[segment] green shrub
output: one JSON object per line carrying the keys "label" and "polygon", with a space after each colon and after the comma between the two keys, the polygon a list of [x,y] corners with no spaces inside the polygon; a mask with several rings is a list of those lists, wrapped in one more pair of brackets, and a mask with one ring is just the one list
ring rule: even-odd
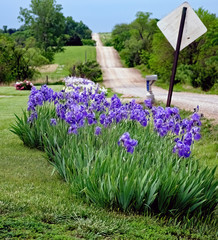
{"label": "green shrub", "polygon": [[194,75],[191,81],[193,87],[201,87],[202,90],[207,91],[211,89],[217,82],[218,84],[218,74],[217,65],[215,65],[215,62],[218,63],[218,58],[214,58],[217,60],[215,61],[214,62],[211,58],[211,61],[207,61],[205,66],[204,67],[197,65],[193,66],[194,74]]}
{"label": "green shrub", "polygon": [[91,39],[82,39],[82,44],[86,46],[96,46],[96,41]]}
{"label": "green shrub", "polygon": [[85,78],[89,79],[95,82],[98,82],[103,80],[102,77],[102,72],[100,66],[96,61],[91,61],[89,60],[84,63],[79,63],[72,66],[69,71],[70,71],[70,76],[73,76]]}
{"label": "green shrub", "polygon": [[180,64],[177,68],[177,70],[175,78],[175,83],[191,84],[193,77],[194,73],[193,75],[193,70],[191,66],[190,65]]}

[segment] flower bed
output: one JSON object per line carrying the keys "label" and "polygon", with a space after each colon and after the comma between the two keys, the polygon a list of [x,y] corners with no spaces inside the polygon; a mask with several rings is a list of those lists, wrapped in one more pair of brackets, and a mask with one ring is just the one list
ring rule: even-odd
{"label": "flower bed", "polygon": [[40,90],[33,88],[30,95],[28,105],[28,112],[24,112],[23,118],[17,118],[17,122],[12,131],[19,136],[27,146],[43,149],[46,153],[50,162],[62,177],[69,183],[76,194],[103,207],[116,208],[125,211],[131,210],[140,211],[150,210],[154,212],[169,214],[188,213],[200,212],[205,214],[213,211],[216,205],[217,192],[216,190],[217,182],[214,178],[214,170],[200,167],[190,154],[193,142],[200,139],[200,118],[198,113],[193,113],[190,119],[181,119],[178,108],[152,107],[151,102],[146,100],[144,106],[137,104],[134,99],[128,103],[123,104],[115,94],[109,103],[105,97],[105,92],[100,92],[97,86],[89,87],[90,82],[83,81],[83,87],[72,85],[70,91],[55,92],[46,86],[42,86]]}

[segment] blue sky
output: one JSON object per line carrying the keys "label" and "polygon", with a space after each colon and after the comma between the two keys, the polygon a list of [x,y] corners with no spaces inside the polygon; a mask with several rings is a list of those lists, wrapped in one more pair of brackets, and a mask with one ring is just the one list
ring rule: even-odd
{"label": "blue sky", "polygon": [[[116,24],[125,23],[129,23],[135,19],[135,16],[138,11],[148,12],[152,13],[152,18],[156,18],[161,19],[173,10],[184,2],[179,0],[57,0],[57,3],[62,5],[63,9],[62,11],[65,17],[72,16],[74,20],[78,21],[82,20],[93,32],[110,32]],[[30,0],[0,0],[0,28],[3,28],[3,25],[7,25],[9,29],[10,28],[17,28],[21,25],[16,18],[19,16],[19,11],[20,7],[29,8]],[[218,16],[218,0],[189,0],[188,2],[192,8],[197,9],[201,7]]]}

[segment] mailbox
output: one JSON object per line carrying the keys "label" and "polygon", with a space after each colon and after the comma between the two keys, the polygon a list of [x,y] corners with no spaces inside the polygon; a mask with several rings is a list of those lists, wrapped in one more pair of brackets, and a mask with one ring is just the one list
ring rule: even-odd
{"label": "mailbox", "polygon": [[157,80],[157,75],[146,75],[146,79],[145,77],[146,83],[146,88],[147,92],[146,97],[147,99],[151,99],[153,104],[154,100],[154,95],[152,91],[152,87],[151,87],[153,83]]}

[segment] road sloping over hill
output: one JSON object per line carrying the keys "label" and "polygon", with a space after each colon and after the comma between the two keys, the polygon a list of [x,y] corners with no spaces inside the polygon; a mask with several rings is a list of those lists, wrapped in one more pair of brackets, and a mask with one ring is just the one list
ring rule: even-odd
{"label": "road sloping over hill", "polygon": [[[134,97],[146,98],[146,94],[145,79],[141,75],[139,71],[133,68],[124,68],[121,63],[119,55],[116,50],[112,47],[107,47],[103,46],[100,39],[99,34],[94,33],[93,38],[96,42],[97,60],[100,65],[103,72],[104,85],[108,88],[112,88],[115,92]],[[218,124],[218,95],[198,94],[194,93],[178,92],[173,92],[171,104],[178,107],[182,109],[193,111],[198,105],[202,114],[207,118],[214,119],[214,123]],[[166,103],[168,91],[157,87],[152,87],[153,92],[156,100],[161,101]]]}

